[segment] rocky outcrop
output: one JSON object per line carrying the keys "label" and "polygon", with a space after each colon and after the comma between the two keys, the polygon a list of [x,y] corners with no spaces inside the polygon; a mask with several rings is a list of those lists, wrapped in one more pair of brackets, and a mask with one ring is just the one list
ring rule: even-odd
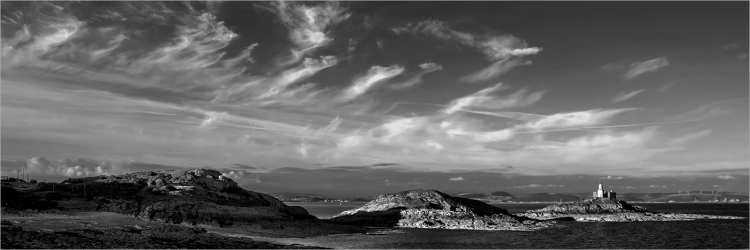
{"label": "rocky outcrop", "polygon": [[621,200],[605,199],[590,199],[583,201],[557,204],[551,205],[541,209],[528,211],[524,213],[518,213],[515,215],[540,220],[565,219],[586,222],[619,222],[642,221],[680,221],[700,219],[744,219],[744,217],[686,214],[660,213],[650,211],[643,206],[633,205]]}
{"label": "rocky outcrop", "polygon": [[648,211],[645,207],[629,204],[625,201],[602,198],[603,199],[592,199],[568,203],[563,203],[551,205],[541,209],[531,211],[529,212],[544,213],[571,214],[603,214],[616,213],[639,212],[644,212]]}
{"label": "rocky outcrop", "polygon": [[536,220],[525,218],[521,218],[508,214],[505,209],[495,207],[479,201],[457,197],[452,197],[444,193],[433,190],[412,190],[402,192],[382,195],[361,207],[343,212],[328,220],[339,223],[376,226],[390,226],[418,228],[464,229],[481,230],[533,230],[551,227],[555,222],[540,222]]}
{"label": "rocky outcrop", "polygon": [[142,219],[171,223],[222,227],[236,225],[251,225],[257,222],[270,224],[274,221],[317,220],[303,208],[289,206],[269,195],[250,191],[241,188],[235,181],[222,175],[219,171],[208,169],[192,169],[188,170],[171,170],[140,172],[127,174],[69,179],[58,185],[45,184],[39,186],[38,193],[53,191],[68,199],[58,202],[62,205],[70,204],[71,209],[104,211],[125,214],[138,217]]}

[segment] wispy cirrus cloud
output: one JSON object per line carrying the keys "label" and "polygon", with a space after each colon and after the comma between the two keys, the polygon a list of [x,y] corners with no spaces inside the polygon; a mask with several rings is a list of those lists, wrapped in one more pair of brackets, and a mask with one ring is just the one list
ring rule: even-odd
{"label": "wispy cirrus cloud", "polygon": [[528,47],[526,42],[512,35],[477,35],[465,32],[458,31],[451,28],[449,24],[438,20],[426,20],[421,22],[411,23],[404,26],[391,29],[397,33],[401,33],[408,32],[408,33],[429,35],[439,39],[456,42],[476,49],[483,53],[489,60],[493,61],[500,60],[513,56],[524,56],[537,54],[543,49],[536,47]]}
{"label": "wispy cirrus cloud", "polygon": [[[643,174],[670,175],[683,169],[681,163],[647,165],[644,161],[680,158],[692,172],[723,168],[727,172],[711,172],[714,181],[719,174],[740,175],[746,159],[686,159],[675,152],[696,144],[709,135],[723,135],[720,129],[666,129],[685,121],[676,115],[671,122],[650,122],[648,111],[621,117],[631,109],[605,109],[580,100],[574,109],[567,105],[536,107],[543,96],[554,94],[552,102],[566,98],[563,91],[540,89],[538,82],[517,80],[526,86],[511,91],[509,86],[499,84],[473,88],[468,92],[449,84],[462,80],[470,82],[488,81],[530,61],[524,59],[542,51],[511,35],[501,35],[487,28],[478,33],[461,31],[446,22],[434,21],[411,23],[396,31],[413,34],[476,51],[478,61],[489,60],[489,65],[475,71],[455,72],[462,60],[450,61],[434,50],[424,58],[401,59],[404,43],[382,34],[351,34],[351,26],[338,26],[361,12],[350,12],[337,3],[287,2],[254,4],[271,10],[287,30],[262,34],[212,8],[201,7],[202,3],[116,3],[119,9],[71,14],[72,3],[39,3],[48,19],[33,11],[11,12],[3,17],[2,79],[3,143],[3,157],[17,158],[48,151],[52,158],[81,156],[122,161],[138,160],[162,164],[200,166],[235,166],[225,174],[251,185],[266,187],[303,180],[309,175],[290,177],[281,172],[314,173],[303,169],[323,165],[359,166],[391,162],[423,170],[403,171],[370,182],[361,180],[354,184],[371,183],[395,189],[408,186],[459,185],[490,180],[461,171],[483,170],[520,175],[595,173],[599,176],[627,174],[623,166],[648,166]],[[728,112],[740,114],[745,109],[721,105],[696,109],[682,117],[710,120]],[[107,171],[83,168],[53,172],[58,175],[96,175]],[[450,172],[429,180],[418,177],[425,169]],[[404,91],[405,95],[380,96],[377,90]],[[321,188],[331,182],[328,174],[315,177]],[[396,101],[387,112],[371,112],[380,104],[386,106]],[[234,169],[237,163],[250,164],[258,169]],[[637,117],[635,124],[621,124],[621,119]],[[633,64],[644,75],[655,70]],[[281,166],[296,166],[300,169],[273,171]],[[351,73],[351,69],[365,66],[378,65]],[[459,176],[472,182],[450,182]],[[380,23],[369,21],[368,32]],[[381,51],[376,47],[378,39],[386,46]],[[541,183],[528,180],[510,185]],[[620,74],[631,67],[623,63]],[[665,106],[662,118],[671,115]],[[429,89],[416,87],[423,82]]]}
{"label": "wispy cirrus cloud", "polygon": [[422,83],[423,81],[423,75],[432,72],[438,71],[443,69],[442,65],[430,62],[426,62],[419,65],[422,70],[410,78],[406,81],[400,83],[394,84],[389,86],[390,89],[399,90],[414,87]]}
{"label": "wispy cirrus cloud", "polygon": [[464,76],[460,78],[461,81],[468,82],[476,82],[483,81],[495,78],[501,75],[506,73],[514,68],[519,66],[530,65],[532,64],[530,60],[526,60],[519,58],[507,58],[496,62],[478,71]]}
{"label": "wispy cirrus cloud", "polygon": [[510,108],[528,106],[540,100],[544,93],[544,91],[535,92],[528,94],[526,89],[522,89],[516,92],[506,96],[500,97],[491,96],[492,93],[510,88],[509,86],[505,86],[501,82],[492,86],[488,87],[470,95],[451,101],[448,108],[444,109],[444,112],[449,113],[453,113],[460,110],[467,109],[481,109],[498,110]]}
{"label": "wispy cirrus cloud", "polygon": [[663,68],[669,65],[669,62],[666,57],[657,58],[645,61],[637,62],[632,63],[629,67],[629,70],[622,77],[627,80],[631,80],[636,77],[649,72],[653,72]]}
{"label": "wispy cirrus cloud", "polygon": [[640,93],[644,91],[644,89],[640,89],[642,90],[637,90],[629,92],[620,92],[615,96],[611,102],[614,103],[621,102],[630,99],[634,97]]}
{"label": "wispy cirrus cloud", "polygon": [[490,65],[482,69],[464,76],[459,79],[464,82],[475,82],[487,80],[497,77],[509,71],[518,66],[526,65],[530,65],[532,61],[526,60],[522,60],[521,57],[538,54],[543,49],[538,47],[529,47],[527,43],[520,38],[510,35],[476,34],[456,30],[449,24],[445,22],[437,20],[426,20],[424,21],[409,23],[403,26],[391,29],[397,33],[406,33],[427,35],[439,39],[446,41],[455,42],[472,48],[484,54],[487,59],[495,62]]}
{"label": "wispy cirrus cloud", "polygon": [[364,94],[368,91],[384,81],[401,74],[404,70],[403,66],[396,65],[392,65],[387,67],[379,66],[374,66],[368,70],[368,71],[365,75],[358,78],[346,89],[342,92],[339,98],[344,101],[352,100]]}
{"label": "wispy cirrus cloud", "polygon": [[267,92],[259,96],[260,99],[276,96],[288,88],[291,84],[312,76],[321,70],[336,65],[337,59],[332,56],[323,56],[319,59],[305,58],[302,64],[294,68],[281,73],[279,76],[269,81],[271,85]]}
{"label": "wispy cirrus cloud", "polygon": [[290,29],[289,33],[289,37],[298,48],[292,49],[292,57],[282,63],[282,65],[293,63],[300,60],[307,54],[330,43],[334,39],[327,34],[331,27],[348,19],[352,15],[343,8],[339,2],[327,2],[317,5],[312,6],[295,2],[278,1],[270,3],[272,6],[266,9],[277,15],[282,22]]}
{"label": "wispy cirrus cloud", "polygon": [[739,107],[743,106],[747,106],[748,99],[744,98],[734,99],[717,101],[712,103],[704,104],[696,108],[686,112],[673,116],[667,118],[668,121],[693,120],[711,120],[721,116],[723,116],[734,113]]}
{"label": "wispy cirrus cloud", "polygon": [[625,112],[636,110],[635,108],[626,108],[622,109],[617,109],[607,110],[599,109],[555,114],[547,116],[536,121],[531,122],[523,126],[526,128],[539,130],[543,129],[558,128],[564,128],[586,126],[600,125],[606,122],[611,118],[618,114]]}

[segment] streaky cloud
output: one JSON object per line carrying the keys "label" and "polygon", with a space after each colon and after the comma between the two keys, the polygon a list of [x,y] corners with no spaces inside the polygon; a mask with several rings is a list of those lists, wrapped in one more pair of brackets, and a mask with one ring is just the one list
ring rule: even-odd
{"label": "streaky cloud", "polygon": [[623,101],[630,99],[634,97],[640,93],[644,91],[644,89],[642,89],[638,90],[629,92],[621,92],[619,93],[613,98],[612,103],[622,102]]}
{"label": "streaky cloud", "polygon": [[279,94],[292,84],[299,81],[312,76],[319,71],[337,64],[337,59],[333,56],[322,56],[318,59],[306,58],[301,65],[293,69],[288,70],[282,73],[276,78],[272,80],[270,89],[265,93],[257,97],[259,98],[268,98]]}
{"label": "streaky cloud", "polygon": [[449,114],[460,110],[476,108],[495,110],[527,106],[535,103],[540,100],[544,93],[544,91],[536,92],[528,94],[526,89],[522,89],[509,95],[502,97],[498,97],[490,96],[492,93],[510,88],[509,86],[505,86],[501,82],[492,86],[488,87],[470,95],[451,101],[448,108],[444,109],[444,112]]}
{"label": "streaky cloud", "polygon": [[326,34],[330,29],[333,26],[348,19],[351,15],[337,2],[327,2],[313,6],[295,2],[278,1],[271,3],[272,7],[266,9],[277,15],[284,25],[290,29],[289,33],[289,37],[296,46],[292,51],[292,58],[280,64],[287,65],[298,61],[308,54],[319,48],[323,47],[330,43],[333,39]]}
{"label": "streaky cloud", "polygon": [[632,80],[632,79],[645,73],[657,71],[658,70],[669,65],[669,62],[666,57],[657,58],[645,61],[632,63],[629,68],[629,70],[622,77],[627,80]]}
{"label": "streaky cloud", "polygon": [[583,111],[564,113],[560,113],[547,116],[537,121],[531,122],[523,125],[523,128],[526,128],[534,130],[540,130],[550,128],[562,128],[597,125],[603,124],[616,115],[625,112],[636,110],[636,108],[625,108],[621,109],[607,110],[598,109]]}
{"label": "streaky cloud", "polygon": [[418,65],[423,70],[418,73],[407,80],[407,81],[395,84],[389,86],[390,89],[399,90],[414,87],[422,83],[423,81],[423,75],[432,72],[438,71],[443,69],[442,65],[429,62]]}
{"label": "streaky cloud", "polygon": [[478,35],[457,31],[451,28],[449,24],[438,20],[426,20],[421,22],[409,23],[402,27],[391,28],[395,33],[402,33],[406,32],[414,34],[423,34],[432,36],[439,39],[457,42],[466,46],[472,47],[483,53],[489,60],[493,61],[502,60],[514,56],[524,56],[538,54],[543,49],[536,47],[528,47],[526,42],[512,35],[486,35],[482,34]]}
{"label": "streaky cloud", "polygon": [[396,65],[392,65],[387,67],[378,66],[374,66],[369,70],[368,70],[367,74],[355,80],[354,83],[342,92],[339,98],[344,101],[349,101],[354,99],[364,94],[369,90],[373,88],[378,84],[386,80],[401,74],[405,69],[401,66]]}
{"label": "streaky cloud", "polygon": [[495,62],[488,66],[478,71],[464,76],[460,78],[461,81],[470,83],[483,81],[495,78],[508,72],[514,68],[520,66],[531,65],[531,61],[518,58],[508,58]]}

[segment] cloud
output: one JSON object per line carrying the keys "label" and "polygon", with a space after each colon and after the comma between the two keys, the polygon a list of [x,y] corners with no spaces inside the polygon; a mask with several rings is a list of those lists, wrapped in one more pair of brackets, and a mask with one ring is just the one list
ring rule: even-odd
{"label": "cloud", "polygon": [[599,179],[624,179],[624,177],[620,176],[615,177],[613,176],[605,176],[607,177],[603,177]]}
{"label": "cloud", "polygon": [[432,72],[438,71],[443,69],[442,65],[430,62],[426,62],[419,65],[419,67],[423,70],[416,74],[406,81],[401,83],[394,84],[389,86],[390,89],[399,90],[414,87],[422,83],[423,81],[423,75]]}
{"label": "cloud", "polygon": [[276,78],[270,81],[271,85],[270,89],[265,93],[257,97],[259,98],[266,98],[275,96],[279,94],[289,87],[291,84],[307,78],[326,68],[336,65],[338,61],[334,56],[321,56],[320,59],[306,58],[301,65],[292,69],[283,72]]}
{"label": "cloud", "polygon": [[384,50],[384,41],[381,39],[377,39],[376,42],[377,47],[381,50]]}
{"label": "cloud", "polygon": [[525,124],[524,127],[529,129],[538,130],[552,128],[564,128],[599,125],[605,123],[614,116],[624,112],[635,110],[634,108],[625,108],[623,109],[605,110],[599,109],[566,113],[560,113],[547,116],[536,121]]}
{"label": "cloud", "polygon": [[724,100],[706,104],[700,106],[690,111],[667,118],[666,120],[671,121],[698,120],[712,120],[722,116],[724,116],[735,113],[741,106],[747,107],[747,98],[739,98],[737,99]]}
{"label": "cloud", "polygon": [[730,175],[719,175],[718,177],[719,179],[728,180],[733,179],[737,179],[737,178]]}
{"label": "cloud", "polygon": [[739,48],[738,44],[732,43],[728,43],[730,44],[725,44],[723,47],[724,50],[734,50],[738,48]]}
{"label": "cloud", "polygon": [[136,162],[116,162],[105,160],[79,159],[80,158],[70,159],[62,159],[55,161],[50,161],[42,157],[35,157],[26,161],[26,170],[30,178],[39,180],[43,179],[58,180],[62,177],[76,178],[97,176],[104,175],[119,175],[127,173],[143,171],[153,171],[173,169],[187,169],[184,167],[168,166],[164,165]]}
{"label": "cloud", "polygon": [[235,165],[235,166],[243,169],[247,169],[254,170],[259,169],[257,168],[252,166],[241,164],[232,164]]}
{"label": "cloud", "polygon": [[644,91],[644,89],[640,89],[642,90],[638,90],[630,92],[621,92],[619,93],[613,98],[612,103],[615,103],[624,101],[630,99],[634,97],[640,93]]}
{"label": "cloud", "polygon": [[531,61],[518,58],[505,58],[505,59],[495,62],[488,66],[478,71],[464,76],[459,79],[462,81],[471,83],[476,82],[483,81],[495,78],[499,76],[508,72],[514,68],[518,66],[531,65]]}
{"label": "cloud", "polygon": [[523,185],[510,187],[516,189],[533,188],[543,187],[543,185],[535,184],[530,184],[526,185]]}
{"label": "cloud", "polygon": [[397,65],[393,65],[388,67],[374,66],[368,71],[366,75],[358,78],[345,90],[341,93],[340,97],[343,101],[347,101],[352,100],[364,94],[369,90],[373,88],[378,84],[382,83],[382,82],[400,74],[404,71],[403,67]]}
{"label": "cloud", "polygon": [[278,16],[282,23],[290,29],[289,33],[289,37],[296,46],[292,53],[292,58],[281,64],[287,64],[296,62],[301,59],[304,55],[309,53],[330,43],[333,39],[326,34],[333,26],[346,20],[352,15],[346,11],[339,2],[327,2],[314,6],[302,3],[282,1],[271,2],[272,7],[266,9]]}
{"label": "cloud", "polygon": [[450,114],[462,110],[468,109],[470,110],[474,108],[496,110],[528,106],[540,100],[544,93],[543,91],[526,94],[527,90],[526,89],[522,89],[512,94],[501,97],[489,96],[495,92],[511,88],[501,83],[499,83],[481,90],[468,96],[453,100],[448,104],[448,108],[444,109],[444,112]]}
{"label": "cloud", "polygon": [[686,135],[673,139],[672,142],[674,144],[681,144],[694,140],[707,136],[713,131],[709,129],[706,130],[702,130],[698,132]]}
{"label": "cloud", "polygon": [[662,58],[657,58],[645,61],[632,63],[630,66],[630,68],[623,76],[626,80],[630,80],[636,77],[645,73],[657,71],[658,70],[669,65],[669,61],[664,57],[660,57]]}
{"label": "cloud", "polygon": [[454,178],[449,178],[450,181],[462,181],[466,180],[462,177],[452,177]]}
{"label": "cloud", "polygon": [[543,49],[536,47],[529,47],[525,41],[511,35],[480,35],[457,31],[451,28],[449,24],[436,20],[426,20],[420,22],[410,23],[402,27],[398,27],[391,29],[397,33],[407,33],[428,35],[443,40],[456,42],[476,49],[484,54],[489,60],[493,61],[502,60],[514,56],[524,56],[538,54]]}
{"label": "cloud", "polygon": [[200,127],[209,127],[214,123],[219,121],[224,118],[223,117],[227,116],[227,112],[220,112],[208,111],[210,112],[206,112],[206,117],[201,124]]}

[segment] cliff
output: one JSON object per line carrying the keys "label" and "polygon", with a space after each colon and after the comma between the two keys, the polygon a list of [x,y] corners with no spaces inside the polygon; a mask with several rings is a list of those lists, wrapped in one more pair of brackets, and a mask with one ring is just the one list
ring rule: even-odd
{"label": "cliff", "polygon": [[542,222],[525,218],[521,218],[511,215],[504,209],[492,206],[482,202],[470,199],[450,196],[444,193],[433,190],[412,190],[382,195],[371,201],[361,207],[343,212],[328,220],[335,223],[374,226],[421,228],[462,229],[483,230],[533,230],[551,227],[555,222]]}

